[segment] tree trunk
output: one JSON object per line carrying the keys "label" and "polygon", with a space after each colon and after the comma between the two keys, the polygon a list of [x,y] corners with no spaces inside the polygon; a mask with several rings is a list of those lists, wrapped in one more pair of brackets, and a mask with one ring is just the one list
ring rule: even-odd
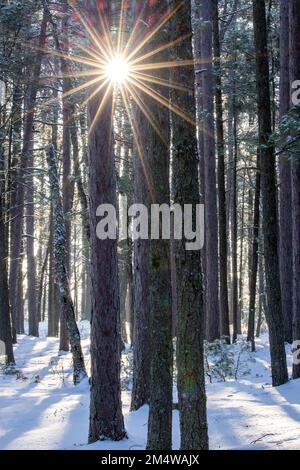
{"label": "tree trunk", "polygon": [[257,93],[259,126],[259,137],[261,168],[261,186],[263,206],[263,227],[267,298],[267,309],[266,314],[269,330],[272,376],[273,387],[288,382],[288,376],[284,340],[284,324],[282,314],[278,251],[278,225],[277,216],[275,162],[274,148],[270,141],[272,130],[270,98],[269,70],[265,0],[253,0],[254,32],[256,56]]}
{"label": "tree trunk", "polygon": [[[175,251],[177,282],[177,383],[179,404],[181,445],[181,450],[208,450],[208,443],[203,348],[204,327],[203,314],[203,295],[200,250],[190,251],[186,249],[186,240],[175,241]],[[174,203],[183,208],[185,204],[191,204],[193,208],[193,227],[195,227],[197,207],[200,203],[199,186],[199,176],[196,129],[181,118],[174,115],[172,119],[172,139],[171,143],[172,155],[173,195]],[[186,2],[180,13],[172,22],[172,30],[180,33],[185,36],[191,32],[191,16],[190,3]],[[172,102],[180,109],[187,109],[191,115],[196,116],[194,93],[185,93],[172,89],[171,94]],[[171,73],[172,81],[182,83],[193,88],[195,79],[194,72],[191,68],[178,68]],[[184,60],[193,58],[191,39],[189,38],[174,47],[172,51],[174,60]]]}
{"label": "tree trunk", "polygon": [[[101,204],[110,204],[117,212],[115,163],[113,158],[112,111],[112,97],[110,96],[105,103],[102,114],[89,134],[89,183],[90,199],[91,249],[92,306],[91,343],[91,393],[89,442],[107,439],[120,440],[126,437],[122,412],[120,378],[120,349],[119,298],[117,251],[117,239],[111,239],[100,240],[96,235],[97,220],[96,211]],[[99,104],[104,97],[104,93],[100,93],[89,102],[88,110],[89,124],[93,122],[99,108]],[[103,14],[110,25],[110,4],[106,1],[103,5]],[[90,18],[98,16],[92,5],[87,8]]]}
{"label": "tree trunk", "polygon": [[[150,339],[150,297],[149,274],[149,240],[139,239],[134,241],[134,268],[133,272],[134,280],[134,316],[133,367],[133,384],[131,402],[131,409],[136,410],[145,404],[149,402],[150,386],[150,362],[151,358]],[[136,144],[135,146],[133,159],[134,177],[134,198],[135,204],[143,204],[149,208],[149,194],[147,186],[147,178],[145,166],[144,166]],[[138,134],[141,138],[142,142],[146,140],[149,130],[149,124],[139,108],[135,108],[135,120],[138,126]]]}
{"label": "tree trunk", "polygon": [[[299,157],[300,153],[298,149],[294,158],[292,165],[292,204],[293,226],[293,341],[300,342],[300,293],[299,289],[300,281],[300,168]],[[299,2],[294,0],[290,0],[289,10],[290,28],[290,83],[300,79],[300,52],[299,48],[300,40],[300,15]],[[300,378],[300,364],[293,363],[293,378]],[[295,115],[299,123],[300,115],[300,105],[295,108]],[[295,349],[300,349],[298,345]]]}
{"label": "tree trunk", "polygon": [[[290,225],[292,218],[292,198],[291,175],[291,164],[286,154],[281,154],[279,161],[280,191],[279,193],[280,203],[279,211],[280,217],[280,265],[281,285],[282,307],[284,322],[285,341],[292,343],[293,291],[293,282],[291,277],[291,273],[293,268],[292,255],[292,234],[290,229]],[[280,5],[280,119],[286,116],[289,110],[290,102],[289,58],[289,0],[281,0]]]}
{"label": "tree trunk", "polygon": [[258,150],[257,165],[258,170],[256,176],[255,199],[254,207],[253,228],[252,238],[251,261],[250,279],[249,306],[248,328],[248,332],[247,341],[251,342],[252,353],[255,351],[255,317],[256,295],[258,264],[259,236],[260,212],[260,172],[259,168],[260,164],[259,152]]}
{"label": "tree trunk", "polygon": [[221,320],[220,327],[221,334],[230,344],[230,335],[229,314],[228,295],[227,262],[228,260],[227,237],[226,197],[225,184],[225,148],[224,139],[223,116],[223,98],[222,89],[221,66],[221,53],[219,33],[219,25],[218,0],[213,0],[213,28],[214,46],[215,68],[215,87],[217,146],[218,152],[218,195],[219,235],[219,249],[220,289],[220,316]]}
{"label": "tree trunk", "polygon": [[[0,181],[0,299],[1,297],[0,306],[0,343],[3,342],[5,346],[5,351],[1,350],[0,355],[5,355],[8,364],[15,362],[14,359],[12,339],[11,320],[10,309],[9,294],[7,268],[7,262],[5,224],[5,218],[3,210],[3,205],[4,201],[3,194],[3,188],[2,181]],[[2,161],[3,156],[2,152],[2,148],[0,148],[0,172],[3,168]]]}
{"label": "tree trunk", "polygon": [[57,169],[56,154],[53,145],[49,145],[47,149],[47,155],[49,171],[49,177],[51,192],[51,198],[53,202],[54,218],[54,239],[55,261],[56,275],[62,307],[62,313],[65,319],[67,325],[70,342],[73,361],[73,378],[74,384],[78,384],[82,379],[86,377],[86,373],[80,339],[80,334],[76,322],[73,303],[71,298],[68,275],[66,260],[66,232],[64,220],[64,214],[60,191],[59,180]]}
{"label": "tree trunk", "polygon": [[213,341],[220,338],[220,323],[218,267],[218,231],[217,208],[216,181],[215,140],[214,135],[214,100],[213,77],[212,55],[213,23],[213,6],[211,0],[202,0],[201,16],[203,23],[201,34],[201,53],[204,70],[202,74],[204,122],[203,123],[204,157],[205,191],[205,216],[206,244],[206,305],[207,341]]}

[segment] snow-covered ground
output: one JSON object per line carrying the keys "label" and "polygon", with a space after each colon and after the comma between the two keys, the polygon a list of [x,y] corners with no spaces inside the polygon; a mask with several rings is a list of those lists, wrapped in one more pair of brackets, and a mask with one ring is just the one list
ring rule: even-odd
{"label": "snow-covered ground", "polygon": [[[128,449],[141,450],[145,448],[146,440],[148,407],[146,406],[137,412],[130,413],[130,391],[124,390],[122,396],[124,413],[128,439],[118,443],[104,442],[87,446],[89,406],[89,385],[87,380],[76,387],[72,386],[71,359],[69,354],[58,356],[58,339],[46,339],[42,327],[41,338],[37,339],[21,336],[15,350],[18,373],[14,375],[5,375],[0,372],[0,449],[67,449],[124,450]],[[237,346],[234,358],[239,365],[235,377],[222,382],[215,380],[207,385],[210,449],[300,449],[300,380],[292,381],[274,390],[271,385],[267,336],[265,335],[257,343],[257,352],[252,354],[246,351],[239,355]],[[173,449],[179,449],[179,429],[178,412],[174,410],[174,434]],[[87,367],[89,366],[89,343],[86,325],[82,323],[83,346],[86,357]],[[124,389],[129,381],[123,376]],[[291,363],[290,348],[288,348],[288,358]],[[125,355],[124,359],[125,365],[127,360]]]}

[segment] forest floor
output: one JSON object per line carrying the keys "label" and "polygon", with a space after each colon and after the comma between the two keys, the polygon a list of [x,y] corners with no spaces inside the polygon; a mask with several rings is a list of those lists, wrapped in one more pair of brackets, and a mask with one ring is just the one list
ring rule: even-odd
{"label": "forest floor", "polygon": [[[123,408],[128,438],[119,443],[103,442],[87,446],[89,407],[89,385],[87,379],[77,387],[72,386],[71,359],[70,353],[58,356],[58,339],[46,339],[44,328],[41,328],[41,337],[37,339],[21,335],[15,351],[18,374],[10,375],[0,373],[0,449],[61,449],[79,449],[109,450],[144,449],[146,444],[148,406],[144,406],[139,412],[130,413],[131,354],[127,351],[123,354],[122,391]],[[300,449],[300,380],[294,381],[275,389],[271,387],[269,351],[267,335],[263,335],[257,344],[257,353],[249,353],[238,346],[230,348],[236,365],[235,377],[227,378],[222,382],[216,378],[207,384],[209,431],[211,449]],[[89,368],[89,344],[87,323],[80,323],[87,366]],[[174,432],[173,449],[179,449],[179,426],[178,411],[174,411]],[[288,359],[291,366],[290,347],[288,349]]]}

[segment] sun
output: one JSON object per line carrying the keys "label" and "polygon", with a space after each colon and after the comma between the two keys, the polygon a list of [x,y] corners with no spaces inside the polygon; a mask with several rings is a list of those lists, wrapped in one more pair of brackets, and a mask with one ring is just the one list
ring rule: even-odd
{"label": "sun", "polygon": [[130,73],[130,67],[128,62],[123,58],[119,56],[115,56],[112,60],[107,63],[106,68],[106,75],[108,79],[112,82],[116,84],[123,84],[128,80]]}

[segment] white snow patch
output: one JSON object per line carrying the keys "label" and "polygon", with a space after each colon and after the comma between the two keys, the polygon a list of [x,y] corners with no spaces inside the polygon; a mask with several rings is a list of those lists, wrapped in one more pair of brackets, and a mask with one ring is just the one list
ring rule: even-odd
{"label": "white snow patch", "polygon": [[[89,409],[89,384],[87,379],[77,387],[72,386],[72,363],[70,354],[58,355],[58,338],[46,338],[46,328],[44,323],[41,327],[41,337],[37,339],[20,335],[18,344],[15,349],[17,368],[20,372],[18,376],[0,375],[0,449],[43,449],[61,450],[65,449],[124,450],[130,449],[141,450],[146,447],[148,407],[145,406],[137,412],[130,412],[130,390],[122,393],[123,409],[128,438],[120,442],[99,442],[93,445],[87,445]],[[298,449],[300,445],[300,380],[294,381],[275,389],[271,387],[269,351],[267,335],[258,340],[256,353],[243,353],[243,358],[251,372],[225,382],[215,382],[207,385],[210,449]],[[82,337],[82,343],[88,370],[90,365],[89,354],[89,322],[80,322],[79,327]],[[179,449],[179,419],[178,412],[174,410],[173,431],[173,449]],[[291,366],[291,347],[287,347],[289,366]]]}

